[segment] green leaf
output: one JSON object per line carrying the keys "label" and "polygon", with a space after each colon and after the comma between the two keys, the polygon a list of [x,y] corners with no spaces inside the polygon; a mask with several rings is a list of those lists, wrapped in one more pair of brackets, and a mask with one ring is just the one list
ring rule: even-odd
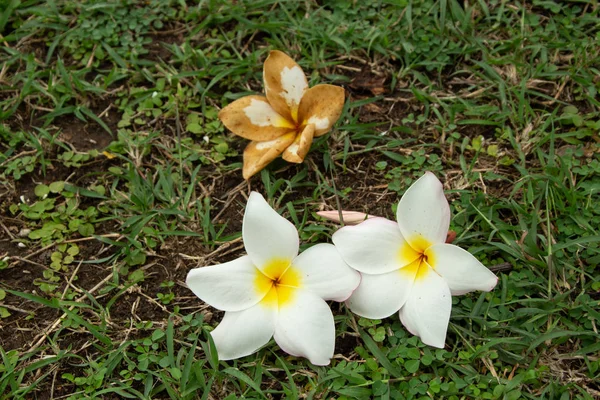
{"label": "green leaf", "polygon": [[34,192],[36,195],[37,196],[41,198],[48,195],[50,191],[50,189],[47,185],[43,184],[40,184],[35,187]]}
{"label": "green leaf", "polygon": [[547,340],[550,340],[556,338],[562,337],[583,336],[587,336],[596,337],[597,335],[596,333],[588,331],[576,331],[560,330],[556,330],[539,336],[534,340],[533,340],[528,349],[529,352]]}
{"label": "green leaf", "polygon": [[415,347],[408,349],[407,353],[407,357],[414,360],[417,360],[421,358],[421,355],[419,349]]}
{"label": "green leaf", "polygon": [[145,274],[143,270],[141,269],[137,269],[130,273],[128,279],[131,283],[132,282],[136,283],[144,280],[145,276]]}
{"label": "green leaf", "polygon": [[165,336],[165,332],[163,330],[157,329],[153,332],[153,333],[151,337],[154,342],[158,341],[160,339]]}
{"label": "green leaf", "polygon": [[226,142],[222,142],[214,146],[214,148],[218,153],[222,154],[226,154],[229,149],[229,148]]}
{"label": "green leaf", "polygon": [[377,396],[381,396],[388,392],[389,388],[388,383],[385,383],[381,381],[375,381],[372,386],[373,395]]}
{"label": "green leaf", "polygon": [[497,157],[498,155],[499,150],[498,145],[489,145],[487,148],[487,154],[493,157]]}
{"label": "green leaf", "polygon": [[338,393],[345,396],[351,397],[357,399],[367,399],[372,398],[371,394],[372,394],[371,390],[367,388],[355,387],[352,387],[348,388],[343,388],[336,391]]}
{"label": "green leaf", "polygon": [[51,228],[48,228],[44,227],[44,228],[33,231],[29,233],[28,237],[33,240],[38,239],[47,238],[51,237],[55,230]]}
{"label": "green leaf", "polygon": [[179,380],[181,379],[182,373],[180,369],[176,367],[171,367],[169,370],[171,374],[171,375],[174,379]]}
{"label": "green leaf", "polygon": [[499,398],[504,392],[504,385],[498,385],[494,388],[493,393],[493,397],[495,398]]}
{"label": "green leaf", "polygon": [[482,137],[484,136],[479,136],[475,138],[474,138],[471,143],[473,149],[477,151],[481,150],[484,138]]}
{"label": "green leaf", "polygon": [[521,398],[521,391],[519,390],[514,390],[504,395],[504,400],[517,400]]}
{"label": "green leaf", "polygon": [[141,250],[137,249],[132,251],[128,254],[128,255],[125,260],[126,261],[128,265],[132,266],[144,264],[146,261],[146,254]]}
{"label": "green leaf", "polygon": [[50,184],[49,189],[52,193],[58,193],[62,192],[65,186],[65,182],[63,181],[58,181]]}
{"label": "green leaf", "polygon": [[77,230],[82,236],[87,237],[91,236],[94,234],[95,230],[93,225],[89,223],[85,223],[78,226]]}
{"label": "green leaf", "polygon": [[65,184],[65,189],[69,192],[75,193],[80,195],[83,196],[92,198],[101,199],[107,200],[108,198],[94,191],[89,190],[69,184]]}
{"label": "green leaf", "polygon": [[427,354],[426,354],[422,356],[421,361],[423,365],[428,366],[433,362],[433,358],[431,355]]}
{"label": "green leaf", "polygon": [[399,153],[388,151],[381,151],[381,153],[393,160],[401,164],[407,159],[406,156],[403,155]]}
{"label": "green leaf", "polygon": [[200,134],[204,132],[204,131],[200,124],[196,122],[191,122],[193,123],[189,123],[186,127],[186,130],[192,133],[196,134]]}
{"label": "green leaf", "polygon": [[404,365],[406,369],[409,373],[415,373],[419,368],[420,364],[420,360],[407,360]]}

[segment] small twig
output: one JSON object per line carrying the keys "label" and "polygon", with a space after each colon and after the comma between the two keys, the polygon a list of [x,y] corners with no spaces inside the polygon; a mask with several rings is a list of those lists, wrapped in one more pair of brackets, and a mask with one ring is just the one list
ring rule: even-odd
{"label": "small twig", "polygon": [[[0,72],[0,84],[3,80],[5,75],[7,70],[8,70],[8,65],[6,62],[3,66],[1,71]],[[1,38],[1,34],[0,36]],[[5,41],[4,43],[6,43]]]}
{"label": "small twig", "polygon": [[[10,258],[15,260],[17,261],[24,262],[30,264],[35,265],[39,267],[46,268],[46,266],[42,264],[29,260],[26,258],[24,258],[16,256],[10,256]],[[14,264],[16,264],[15,262]]]}
{"label": "small twig", "polygon": [[345,70],[356,72],[360,72],[361,70],[361,68],[359,68],[348,66],[343,65],[339,64],[341,65],[336,65],[336,69],[337,68]]}
{"label": "small twig", "polygon": [[[80,242],[92,240],[97,239],[94,237],[83,237],[85,238],[80,238],[68,240],[62,242],[59,244],[64,244]],[[123,235],[121,234],[116,233],[113,233],[109,234],[97,235],[97,236],[105,238],[120,237]]]}
{"label": "small twig", "polygon": [[16,238],[4,224],[0,221],[0,225],[7,234],[12,240],[15,240]]}
{"label": "small twig", "polygon": [[231,240],[231,241],[223,243],[221,246],[212,252],[205,256],[195,257],[196,256],[191,256],[181,253],[179,253],[180,256],[187,259],[200,260],[205,260],[210,258],[217,254],[222,252],[228,249],[235,243],[242,241],[242,237],[239,237],[239,238]]}
{"label": "small twig", "polygon": [[211,222],[214,224],[227,209],[236,198],[237,197],[237,193],[244,189],[245,183],[246,182],[242,182],[237,186],[229,191],[227,201],[226,199],[225,203],[222,208],[217,215],[213,218]]}
{"label": "small twig", "polygon": [[93,63],[95,53],[96,47],[97,49],[97,44],[95,44],[90,54],[90,57],[86,65],[86,68],[91,68],[91,67]]}
{"label": "small twig", "polygon": [[25,155],[35,154],[38,151],[36,150],[31,150],[29,151],[25,151],[18,154],[8,159],[1,163],[0,162],[0,167],[2,167],[7,164],[16,159],[21,157]]}
{"label": "small twig", "polygon": [[107,115],[109,111],[113,106],[112,102],[111,104],[109,104],[99,115],[98,113],[98,118],[102,118],[106,115]]}
{"label": "small twig", "polygon": [[543,102],[540,103],[546,105],[551,105],[555,103],[558,99],[562,93],[567,83],[569,82],[570,78],[569,76],[565,76],[565,77],[563,81],[555,95],[553,96],[553,100]]}
{"label": "small twig", "polygon": [[2,307],[10,310],[27,314],[34,312],[35,311],[30,311],[26,310],[13,306],[6,304],[0,303],[0,308]]}
{"label": "small twig", "polygon": [[[37,255],[57,245],[86,241],[97,239],[94,237],[87,237],[83,238],[73,239],[70,240],[52,243],[34,252],[29,254],[22,258],[20,257],[12,256],[11,258],[24,262],[29,262],[28,259]],[[122,236],[121,234],[111,233],[112,234],[96,235],[99,237],[107,238],[118,237]],[[37,264],[32,262],[30,263]]]}
{"label": "small twig", "polygon": [[137,293],[140,295],[143,297],[144,297],[151,303],[157,306],[162,309],[165,313],[170,314],[169,310],[163,305],[159,303],[151,297],[144,293],[141,290]]}
{"label": "small twig", "polygon": [[56,368],[54,371],[52,383],[50,393],[50,399],[54,398],[54,393],[56,381],[57,375],[59,371],[59,368]]}
{"label": "small twig", "polygon": [[489,269],[493,272],[503,272],[512,270],[512,268],[513,268],[511,264],[507,262],[503,263],[502,263],[490,266]]}
{"label": "small twig", "polygon": [[63,300],[67,293],[69,287],[73,287],[76,291],[80,291],[72,285],[72,282],[77,275],[78,270],[79,271],[81,264],[82,266],[82,262],[81,260],[67,281],[67,283],[61,297],[61,300]]}

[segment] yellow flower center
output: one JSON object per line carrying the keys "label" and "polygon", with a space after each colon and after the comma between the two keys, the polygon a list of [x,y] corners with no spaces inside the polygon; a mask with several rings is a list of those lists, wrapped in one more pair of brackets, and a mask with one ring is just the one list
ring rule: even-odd
{"label": "yellow flower center", "polygon": [[300,287],[302,278],[298,270],[291,264],[291,260],[275,258],[269,261],[262,271],[256,268],[255,288],[259,294],[267,293],[259,304],[268,307],[282,307],[290,303],[294,300],[295,290]]}
{"label": "yellow flower center", "polygon": [[434,268],[435,264],[434,254],[430,249],[431,243],[420,235],[414,237],[410,240],[412,247],[407,240],[400,249],[398,256],[401,261],[412,260],[409,264],[399,269],[399,272],[407,277],[416,280],[424,279],[428,274],[430,270]]}

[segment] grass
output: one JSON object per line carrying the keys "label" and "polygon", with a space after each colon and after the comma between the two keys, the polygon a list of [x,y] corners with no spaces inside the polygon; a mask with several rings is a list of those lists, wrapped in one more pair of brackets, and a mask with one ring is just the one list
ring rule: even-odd
{"label": "grass", "polygon": [[[0,23],[0,399],[91,398],[178,399],[290,398],[339,399],[591,399],[599,397],[600,209],[599,205],[600,55],[600,8],[594,1],[460,2],[455,0],[376,2],[361,5],[349,2],[201,1],[6,1]],[[241,218],[249,190],[261,191],[273,206],[299,228],[303,248],[329,239],[337,227],[318,219],[315,211],[341,207],[391,217],[402,193],[425,170],[433,171],[444,183],[451,206],[456,243],[472,252],[500,278],[495,291],[455,297],[446,348],[434,350],[405,332],[397,317],[374,321],[358,318],[334,303],[338,346],[330,367],[317,367],[281,352],[273,342],[252,356],[229,362],[218,362],[208,333],[223,316],[194,297],[184,284],[188,269],[227,261],[242,255]],[[241,178],[241,154],[246,142],[228,133],[217,119],[218,109],[241,96],[262,90],[262,63],[270,49],[286,50],[308,72],[310,83],[327,82],[345,86],[348,96],[344,112],[333,132],[316,141],[304,165],[287,165],[278,159],[248,183]]]}

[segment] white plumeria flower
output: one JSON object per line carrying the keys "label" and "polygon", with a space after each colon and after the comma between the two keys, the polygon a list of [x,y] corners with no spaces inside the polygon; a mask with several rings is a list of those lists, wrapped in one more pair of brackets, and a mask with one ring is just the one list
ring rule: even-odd
{"label": "white plumeria flower", "polygon": [[427,172],[409,188],[400,201],[397,210],[397,223],[383,218],[370,218],[355,226],[345,226],[333,234],[333,242],[346,262],[361,273],[363,280],[346,303],[354,313],[367,318],[378,319],[387,317],[399,310],[401,322],[413,334],[419,336],[424,343],[436,347],[443,348],[450,316],[452,303],[451,296],[463,294],[475,290],[491,291],[498,281],[495,275],[468,252],[454,245],[445,243],[450,221],[450,210],[440,181],[432,173]]}
{"label": "white plumeria flower", "polygon": [[345,263],[332,244],[318,244],[299,254],[299,238],[295,226],[273,210],[259,193],[251,192],[243,220],[242,234],[247,255],[224,264],[194,269],[187,275],[187,285],[199,298],[214,307],[226,312],[222,322],[211,332],[220,360],[228,360],[250,355],[269,342],[272,336],[283,350],[292,355],[306,357],[315,365],[328,365],[334,352],[335,332],[333,315],[325,300],[345,301],[359,284],[361,275]]}

